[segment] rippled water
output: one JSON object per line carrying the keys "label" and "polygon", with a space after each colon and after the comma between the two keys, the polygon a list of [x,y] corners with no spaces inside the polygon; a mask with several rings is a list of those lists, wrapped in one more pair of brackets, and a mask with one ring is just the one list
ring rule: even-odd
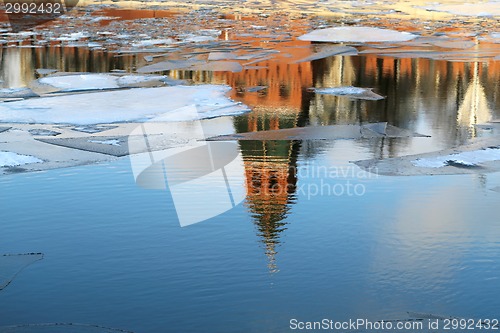
{"label": "rippled water", "polygon": [[[496,294],[500,284],[500,228],[496,206],[500,199],[500,174],[418,177],[385,177],[363,172],[348,161],[387,157],[441,149],[491,134],[491,130],[479,129],[473,125],[499,115],[500,107],[498,62],[465,64],[431,60],[364,57],[333,57],[310,64],[261,64],[269,67],[236,74],[173,72],[167,74],[200,82],[224,82],[234,87],[233,97],[255,108],[251,114],[232,118],[238,132],[299,126],[382,121],[433,136],[429,138],[323,141],[249,141],[240,143],[246,188],[246,200],[221,216],[180,229],[170,192],[137,187],[127,158],[112,163],[0,177],[0,202],[1,212],[0,253],[44,252],[45,258],[24,270],[0,295],[0,326],[27,323],[60,322],[89,323],[141,332],[288,332],[290,318],[305,320],[367,318],[375,320],[404,317],[406,310],[474,318],[497,317],[500,301]],[[24,80],[38,67],[61,66],[63,70],[104,72],[113,69],[133,70],[130,64],[140,60],[138,56],[116,57],[75,49],[50,55],[51,50],[3,49],[4,54],[18,51],[26,65],[26,75],[13,75]],[[370,87],[388,98],[375,102],[312,94],[308,87],[347,85]],[[275,184],[291,185],[287,191],[276,193],[261,191]],[[65,56],[83,59],[79,66],[66,68]],[[267,84],[267,90],[249,93],[243,88]]]}

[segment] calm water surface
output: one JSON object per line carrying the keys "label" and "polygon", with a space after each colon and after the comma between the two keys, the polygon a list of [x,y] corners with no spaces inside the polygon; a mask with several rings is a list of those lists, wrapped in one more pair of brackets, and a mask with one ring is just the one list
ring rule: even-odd
{"label": "calm water surface", "polygon": [[[363,173],[348,161],[397,156],[441,149],[493,134],[490,130],[478,129],[473,125],[500,115],[499,63],[454,63],[417,59],[378,59],[374,57],[332,57],[309,64],[260,64],[268,67],[235,74],[176,72],[166,74],[199,82],[227,83],[234,88],[233,97],[255,108],[251,114],[232,118],[237,132],[302,126],[381,121],[429,135],[433,138],[291,142],[240,142],[247,192],[245,203],[215,218],[180,229],[170,192],[140,189],[135,183],[128,158],[106,164],[0,177],[1,232],[0,253],[44,252],[45,258],[23,271],[0,295],[0,325],[49,322],[89,323],[141,332],[288,332],[290,318],[305,320],[364,318],[376,320],[405,317],[406,310],[474,318],[498,317],[500,277],[500,225],[496,207],[500,201],[500,174],[418,177],[386,177]],[[378,103],[311,94],[306,88],[336,85],[371,87],[388,98]],[[74,54],[74,49],[51,56],[41,49],[3,49],[3,63],[10,52],[17,52],[32,65],[23,67],[26,74],[10,76],[21,83],[40,66],[36,59],[56,62]],[[100,53],[97,63],[64,70],[106,72],[112,69],[134,70],[130,65],[135,56],[117,58]],[[258,191],[274,183],[294,184],[287,193],[274,193]],[[248,93],[244,88],[259,85],[269,86],[264,92]],[[358,193],[347,195],[348,184],[357,185]],[[335,188],[337,192],[313,193],[320,189]]]}

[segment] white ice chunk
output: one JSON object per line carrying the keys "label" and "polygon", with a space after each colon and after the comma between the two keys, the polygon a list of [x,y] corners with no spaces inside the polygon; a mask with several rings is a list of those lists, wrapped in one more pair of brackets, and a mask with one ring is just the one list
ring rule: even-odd
{"label": "white ice chunk", "polygon": [[399,42],[411,40],[419,36],[406,32],[401,32],[393,30],[368,27],[336,27],[331,28],[315,30],[299,37],[300,40],[322,42]]}
{"label": "white ice chunk", "polygon": [[5,103],[0,104],[0,122],[15,123],[64,124],[86,125],[93,124],[140,121],[144,121],[160,115],[176,114],[168,119],[174,121],[192,120],[192,117],[175,111],[181,108],[192,105],[196,106],[199,113],[196,119],[211,118],[222,116],[239,114],[251,111],[244,105],[236,103],[224,96],[231,88],[227,86],[210,85],[188,86],[177,85],[179,86],[152,88],[142,88],[48,97]]}
{"label": "white ice chunk", "polygon": [[321,94],[326,94],[338,96],[342,96],[368,100],[377,100],[384,99],[384,97],[373,92],[372,92],[371,88],[364,88],[348,86],[344,86],[342,87],[320,88],[313,88],[314,92]]}
{"label": "white ice chunk", "polygon": [[420,158],[412,161],[413,165],[418,167],[435,168],[440,168],[449,165],[449,161],[466,166],[476,166],[482,162],[486,162],[500,160],[500,149],[489,148],[486,149],[470,151],[454,154],[425,158]]}
{"label": "white ice chunk", "polygon": [[0,167],[10,167],[17,166],[34,163],[42,163],[43,161],[35,157],[27,155],[23,155],[12,152],[2,151],[0,151]]}

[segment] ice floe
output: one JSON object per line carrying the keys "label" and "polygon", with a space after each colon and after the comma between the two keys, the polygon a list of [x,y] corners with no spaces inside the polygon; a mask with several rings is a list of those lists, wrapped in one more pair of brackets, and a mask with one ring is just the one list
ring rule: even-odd
{"label": "ice floe", "polygon": [[33,156],[17,154],[17,153],[6,151],[0,151],[0,167],[11,167],[29,164],[36,163],[42,163],[43,161]]}
{"label": "ice floe", "polygon": [[454,154],[425,158],[419,158],[412,161],[413,165],[418,167],[435,168],[439,168],[450,165],[459,167],[461,165],[465,167],[473,167],[478,165],[484,162],[500,160],[500,148],[486,148],[488,149],[470,151]]}
{"label": "ice floe", "polygon": [[344,87],[340,87],[318,88],[311,88],[315,93],[320,94],[325,94],[337,96],[341,96],[359,99],[370,100],[379,100],[384,99],[384,97],[373,92],[371,88],[363,88],[357,87],[348,86]]}
{"label": "ice floe", "polygon": [[334,27],[323,29],[315,30],[299,37],[300,40],[320,42],[398,42],[409,41],[419,36],[417,35],[406,32],[401,32],[393,30],[368,27]]}
{"label": "ice floe", "polygon": [[161,114],[167,121],[180,121],[195,120],[190,116],[177,111],[182,108],[191,105],[196,105],[198,112],[196,119],[210,118],[229,115],[236,115],[250,111],[246,106],[228,99],[225,95],[231,88],[226,86],[210,85],[200,85],[198,86],[180,86],[153,88],[139,88],[128,90],[119,90],[49,97],[39,98],[0,104],[0,122],[9,123],[67,124],[81,125],[104,124],[121,122],[144,121]]}

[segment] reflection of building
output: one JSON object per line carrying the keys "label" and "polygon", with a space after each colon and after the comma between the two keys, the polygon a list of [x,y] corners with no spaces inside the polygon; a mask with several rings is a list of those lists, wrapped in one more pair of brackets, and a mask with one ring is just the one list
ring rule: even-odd
{"label": "reflection of building", "polygon": [[[247,194],[246,204],[252,215],[265,248],[270,272],[278,272],[275,256],[280,242],[280,233],[286,229],[286,218],[291,205],[295,200],[295,193],[297,181],[296,164],[301,143],[290,141],[240,141],[240,147],[244,162]],[[265,130],[303,126],[308,118],[301,113],[284,115],[283,119],[272,113],[257,112],[253,114],[235,118],[235,127],[237,132],[243,132]]]}
{"label": "reflection of building", "polygon": [[472,125],[484,123],[490,120],[491,114],[486,97],[484,89],[479,79],[479,63],[475,62],[473,70],[473,77],[466,91],[461,105],[458,110],[457,118],[458,124],[470,130],[473,136],[476,136],[476,128]]}

